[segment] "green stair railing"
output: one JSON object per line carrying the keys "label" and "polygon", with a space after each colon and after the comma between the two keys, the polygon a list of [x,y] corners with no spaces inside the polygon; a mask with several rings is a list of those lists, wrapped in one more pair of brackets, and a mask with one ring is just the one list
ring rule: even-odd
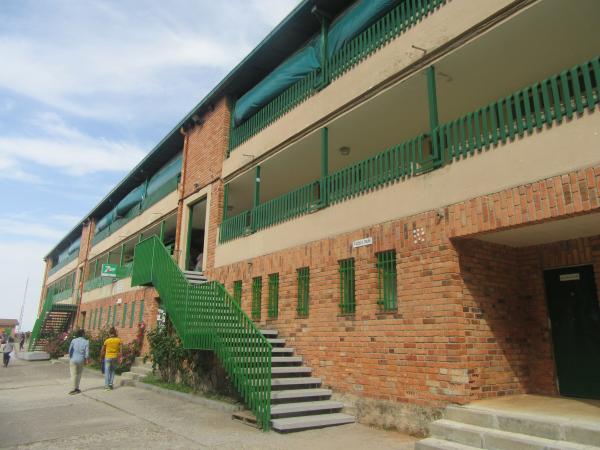
{"label": "green stair railing", "polygon": [[32,351],[34,349],[37,342],[42,336],[42,332],[45,322],[48,318],[51,312],[55,311],[59,311],[75,313],[77,309],[77,305],[66,305],[56,304],[55,295],[48,294],[45,299],[42,310],[33,327],[30,338],[28,347],[28,351]]}
{"label": "green stair railing", "polygon": [[404,0],[353,39],[323,64],[323,69],[314,71],[290,87],[263,107],[247,120],[241,124],[231,129],[229,143],[229,152],[254,136],[301,103],[313,95],[326,85],[354,67],[369,56],[412,27],[446,3],[446,0]]}
{"label": "green stair railing", "polygon": [[214,351],[250,410],[254,413],[260,426],[266,431],[270,428],[271,374],[271,357],[272,347],[253,322],[244,312],[222,284],[215,281],[202,284],[193,284],[189,283],[164,246],[155,235],[136,244],[132,277],[132,286],[141,285],[153,285],[157,290],[161,299],[161,306],[168,314],[185,348],[190,349],[202,349]]}

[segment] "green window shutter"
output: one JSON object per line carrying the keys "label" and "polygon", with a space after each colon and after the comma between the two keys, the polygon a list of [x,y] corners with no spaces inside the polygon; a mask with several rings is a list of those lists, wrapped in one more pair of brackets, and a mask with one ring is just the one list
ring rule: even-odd
{"label": "green window shutter", "polygon": [[252,320],[261,320],[261,308],[262,286],[262,277],[255,277],[252,281]]}
{"label": "green window shutter", "polygon": [[397,279],[396,258],[396,254],[395,250],[381,252],[376,254],[377,258],[378,286],[379,295],[378,302],[379,309],[384,312],[393,311],[397,310]]}
{"label": "green window shutter", "polygon": [[136,302],[137,301],[133,301],[131,305],[131,309],[129,327],[131,328],[133,327],[135,314]]}
{"label": "green window shutter", "polygon": [[354,258],[344,259],[339,261],[340,283],[340,296],[341,300],[340,305],[341,314],[354,314],[356,310],[355,295],[355,273]]}
{"label": "green window shutter", "polygon": [[233,288],[233,294],[234,300],[239,304],[237,305],[241,304],[242,292],[242,280],[236,280],[238,281],[234,281]]}
{"label": "green window shutter", "polygon": [[121,323],[121,328],[124,328],[125,326],[127,314],[128,305],[126,304],[124,304],[123,307],[123,311]]}
{"label": "green window shutter", "polygon": [[114,327],[116,323],[116,317],[118,305],[115,305],[113,309],[112,323],[111,326]]}
{"label": "green window shutter", "polygon": [[278,309],[279,287],[279,273],[269,274],[269,287],[268,310],[268,317],[271,319],[278,317]]}
{"label": "green window shutter", "polygon": [[93,314],[93,310],[89,310],[88,329],[91,330],[92,328]]}
{"label": "green window shutter", "polygon": [[103,311],[103,307],[100,307],[99,314],[98,323],[98,327],[99,329],[102,328],[102,321]]}
{"label": "green window shutter", "polygon": [[143,321],[144,306],[144,302],[143,298],[140,302],[139,318],[138,323],[142,323]]}
{"label": "green window shutter", "polygon": [[99,308],[95,308],[94,312],[93,329],[96,329],[97,327],[98,309]]}
{"label": "green window shutter", "polygon": [[108,327],[110,324],[111,318],[112,306],[109,306],[107,317],[106,323],[106,327]]}
{"label": "green window shutter", "polygon": [[308,317],[309,313],[309,294],[310,274],[309,267],[305,267],[297,269],[297,312],[298,316],[303,317]]}

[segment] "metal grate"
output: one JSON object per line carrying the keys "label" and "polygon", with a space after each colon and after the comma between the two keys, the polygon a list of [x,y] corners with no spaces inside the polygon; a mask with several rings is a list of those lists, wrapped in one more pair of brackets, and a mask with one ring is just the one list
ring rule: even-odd
{"label": "metal grate", "polygon": [[121,323],[121,328],[125,328],[125,326],[127,314],[128,305],[126,304],[124,304],[123,307],[123,311]]}
{"label": "metal grate", "polygon": [[116,304],[113,309],[112,324],[113,328],[116,324],[116,322],[117,308],[118,308]]}
{"label": "metal grate", "polygon": [[138,323],[142,323],[143,321],[144,307],[144,303],[145,303],[143,299],[140,301],[140,305],[139,316]]}
{"label": "metal grate", "polygon": [[108,327],[110,324],[111,319],[112,315],[111,316],[112,310],[112,306],[109,306],[107,317],[106,323],[106,327]]}
{"label": "metal grate", "polygon": [[279,288],[279,273],[269,274],[269,281],[268,304],[268,316],[271,320],[278,317],[278,310]]}
{"label": "metal grate", "polygon": [[310,272],[309,267],[305,267],[297,269],[297,312],[298,316],[303,317],[308,317],[309,313],[309,298]]}
{"label": "metal grate", "polygon": [[378,303],[380,310],[385,312],[397,310],[397,280],[396,257],[396,250],[391,250],[382,252],[376,254],[377,258],[378,286],[378,290],[379,294]]}
{"label": "metal grate", "polygon": [[252,281],[252,320],[261,320],[261,309],[262,287],[262,277],[255,277]]}
{"label": "metal grate", "polygon": [[237,303],[239,305],[241,304],[242,294],[242,280],[238,280],[233,282],[233,297],[234,299]]}
{"label": "metal grate", "polygon": [[340,286],[340,308],[341,314],[354,314],[356,310],[355,291],[355,267],[354,258],[339,260]]}
{"label": "metal grate", "polygon": [[101,329],[103,324],[102,322],[103,312],[103,307],[100,307],[99,312],[98,322],[97,324],[99,329]]}
{"label": "metal grate", "polygon": [[136,301],[134,300],[131,305],[131,310],[130,317],[129,328],[132,328],[134,323],[135,311],[136,305]]}

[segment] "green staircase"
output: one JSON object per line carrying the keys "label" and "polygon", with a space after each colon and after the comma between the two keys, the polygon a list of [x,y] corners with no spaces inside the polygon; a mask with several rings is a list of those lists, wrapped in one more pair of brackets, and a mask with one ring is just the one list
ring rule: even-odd
{"label": "green staircase", "polygon": [[161,299],[161,306],[168,314],[182,342],[184,348],[210,350],[215,352],[247,406],[255,415],[260,426],[266,431],[270,428],[271,402],[271,360],[272,346],[226,290],[222,284],[214,281],[200,284],[190,283],[159,239],[155,235],[136,244],[132,277],[132,286],[145,285],[154,285]]}
{"label": "green staircase", "polygon": [[77,310],[77,305],[54,303],[54,296],[48,295],[45,299],[41,314],[35,323],[32,332],[29,342],[28,351],[43,351],[47,340],[45,336],[59,334],[67,331]]}

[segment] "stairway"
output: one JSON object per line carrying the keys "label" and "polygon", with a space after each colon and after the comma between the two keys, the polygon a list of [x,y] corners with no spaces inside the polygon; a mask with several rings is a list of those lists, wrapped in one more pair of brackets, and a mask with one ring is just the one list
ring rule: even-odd
{"label": "stairway", "polygon": [[569,450],[600,450],[600,424],[596,423],[578,421],[574,419],[538,414],[534,415],[487,409],[480,409],[470,406],[448,406],[444,413],[444,418],[430,424],[430,437],[416,443],[415,450],[428,450],[449,449],[462,450],[483,449],[506,450],[522,449],[533,450],[562,449]]}
{"label": "stairway", "polygon": [[208,279],[204,276],[203,272],[190,271],[184,270],[183,274],[190,284],[203,284],[208,282]]}
{"label": "stairway", "polygon": [[332,390],[321,388],[321,379],[311,376],[311,369],[303,365],[302,357],[294,356],[294,349],[285,346],[285,340],[278,337],[278,330],[260,330],[272,346],[271,413],[271,425],[274,430],[281,432],[297,431],[351,423],[355,421],[354,417],[340,412],[344,406],[341,402],[331,400]]}
{"label": "stairway", "polygon": [[136,381],[145,377],[153,372],[152,363],[148,361],[144,363],[144,357],[136,357],[134,363],[131,368],[130,372],[125,372],[121,374],[121,383],[125,385],[132,381]]}
{"label": "stairway", "polygon": [[46,336],[55,335],[65,332],[68,328],[77,309],[77,305],[61,304],[52,304],[48,306],[47,311],[43,311],[39,318],[36,320],[30,341],[29,351],[43,351],[48,341]]}

